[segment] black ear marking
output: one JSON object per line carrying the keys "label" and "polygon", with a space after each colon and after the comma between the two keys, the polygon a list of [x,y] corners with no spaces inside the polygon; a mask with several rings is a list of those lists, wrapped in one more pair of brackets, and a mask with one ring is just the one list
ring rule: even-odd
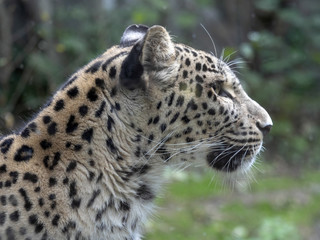
{"label": "black ear marking", "polygon": [[146,87],[144,82],[141,78],[142,75],[144,70],[142,65],[139,59],[141,54],[142,48],[141,44],[140,42],[133,46],[133,47],[128,56],[123,62],[121,67],[120,78],[119,80],[121,85],[130,90],[133,90],[140,87],[144,88]]}
{"label": "black ear marking", "polygon": [[120,42],[120,47],[126,47],[130,46],[134,44],[139,40],[143,38],[149,28],[150,27],[148,27],[144,25],[139,25],[135,24],[133,25],[129,25],[131,26],[127,27],[122,36]]}

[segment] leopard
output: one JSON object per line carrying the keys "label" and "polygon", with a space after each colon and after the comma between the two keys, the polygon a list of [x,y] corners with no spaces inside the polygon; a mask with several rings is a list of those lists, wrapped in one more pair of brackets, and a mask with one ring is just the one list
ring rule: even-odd
{"label": "leopard", "polygon": [[0,138],[0,239],[31,239],[136,240],[142,239],[145,224],[154,213],[155,201],[163,187],[165,169],[176,164],[199,164],[215,172],[230,174],[249,171],[262,148],[263,140],[273,125],[271,118],[265,109],[247,95],[240,81],[229,65],[213,54],[173,41],[168,31],[163,26],[155,25],[151,27],[133,24],[124,31],[119,44],[110,48],[73,74],[53,95],[49,101],[20,129]]}

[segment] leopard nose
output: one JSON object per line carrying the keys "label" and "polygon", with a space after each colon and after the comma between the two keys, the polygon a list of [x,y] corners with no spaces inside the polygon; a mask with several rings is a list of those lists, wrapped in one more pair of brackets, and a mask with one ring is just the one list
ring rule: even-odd
{"label": "leopard nose", "polygon": [[262,132],[263,136],[266,136],[270,131],[273,125],[269,123],[265,124],[263,124],[259,122],[257,122],[256,125],[261,132]]}

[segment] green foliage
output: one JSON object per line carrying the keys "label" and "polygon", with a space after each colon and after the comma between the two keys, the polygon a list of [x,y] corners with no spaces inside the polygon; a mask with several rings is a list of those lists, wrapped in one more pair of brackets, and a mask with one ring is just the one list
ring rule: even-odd
{"label": "green foliage", "polygon": [[260,226],[258,231],[257,238],[253,238],[249,240],[288,240],[286,239],[294,240],[298,240],[300,239],[297,231],[294,225],[289,223],[281,218],[279,217],[273,217],[275,218],[270,218],[264,219]]}

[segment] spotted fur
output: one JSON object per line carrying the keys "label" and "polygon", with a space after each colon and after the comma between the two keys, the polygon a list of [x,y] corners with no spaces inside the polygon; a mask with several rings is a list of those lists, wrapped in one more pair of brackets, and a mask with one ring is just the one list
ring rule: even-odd
{"label": "spotted fur", "polygon": [[142,226],[152,211],[154,198],[158,195],[162,181],[162,173],[165,166],[172,163],[203,163],[214,169],[227,172],[237,172],[247,170],[260,150],[264,134],[270,130],[272,122],[266,111],[246,95],[237,78],[227,65],[212,55],[181,44],[173,43],[165,29],[160,26],[149,27],[133,25],[125,31],[119,46],[114,46],[75,73],[55,94],[50,101],[21,131],[1,138],[0,145],[0,239],[109,239],[136,240],[141,239]]}

